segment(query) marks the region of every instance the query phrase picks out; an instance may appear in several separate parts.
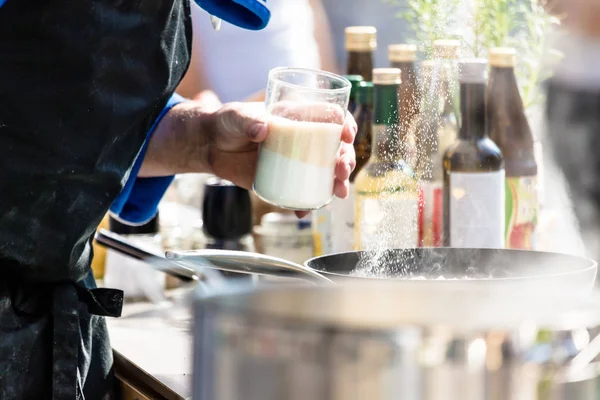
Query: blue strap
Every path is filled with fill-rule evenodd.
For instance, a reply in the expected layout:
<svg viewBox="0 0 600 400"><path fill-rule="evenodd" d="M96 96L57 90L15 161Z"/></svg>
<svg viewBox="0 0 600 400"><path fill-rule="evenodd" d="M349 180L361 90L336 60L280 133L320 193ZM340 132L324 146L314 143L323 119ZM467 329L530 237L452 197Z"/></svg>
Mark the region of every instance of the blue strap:
<svg viewBox="0 0 600 400"><path fill-rule="evenodd" d="M7 0L0 0L0 8L5 4Z"/></svg>
<svg viewBox="0 0 600 400"><path fill-rule="evenodd" d="M266 27L270 19L271 14L266 4L266 0L195 0L196 3L208 13L236 26L250 30L260 30Z"/></svg>

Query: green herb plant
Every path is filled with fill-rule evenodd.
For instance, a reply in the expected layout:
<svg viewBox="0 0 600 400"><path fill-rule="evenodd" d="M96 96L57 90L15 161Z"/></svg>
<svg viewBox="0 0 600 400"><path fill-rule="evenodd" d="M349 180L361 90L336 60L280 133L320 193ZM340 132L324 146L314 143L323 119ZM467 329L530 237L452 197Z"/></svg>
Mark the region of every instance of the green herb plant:
<svg viewBox="0 0 600 400"><path fill-rule="evenodd" d="M548 32L559 23L557 19L546 13L540 0L471 0L469 4L466 0L408 0L397 16L407 21L414 32L414 36L410 41L417 43L428 59L431 55L433 42L438 39L460 39L466 52L465 56L486 57L488 49L494 47L512 47L516 49L519 59L516 72L525 108L531 107L543 101L543 95L538 89L539 83L550 75L542 69L542 61L547 44L546 37ZM386 2L398 4L396 0L382 0Z"/></svg>

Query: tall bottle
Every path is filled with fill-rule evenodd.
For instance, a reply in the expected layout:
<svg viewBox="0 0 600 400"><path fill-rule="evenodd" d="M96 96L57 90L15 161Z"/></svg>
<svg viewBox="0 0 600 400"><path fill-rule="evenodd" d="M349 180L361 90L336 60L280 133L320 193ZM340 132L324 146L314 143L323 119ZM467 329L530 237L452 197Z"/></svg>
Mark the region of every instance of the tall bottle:
<svg viewBox="0 0 600 400"><path fill-rule="evenodd" d="M405 139L399 129L398 94L401 81L400 70L396 68L379 68L373 70L374 100L373 131L372 152L369 161L358 174L355 181L356 194L355 237L355 249L361 250L416 247L418 238L417 224L418 208L418 184L414 173L403 160L402 144Z"/></svg>
<svg viewBox="0 0 600 400"><path fill-rule="evenodd" d="M358 105L354 115L358 128L354 143L354 148L356 156L356 167L350 176L351 189L358 173L363 169L371 156L373 112L373 98L374 86L372 82L367 82L363 81L359 85L357 96Z"/></svg>
<svg viewBox="0 0 600 400"><path fill-rule="evenodd" d="M419 179L420 190L419 195L419 246L430 247L438 247L442 245L443 231L443 178L442 163L443 155L439 152L438 135L438 127L440 123L439 102L437 90L437 76L435 72L435 63L431 60L421 62L419 70L419 90L421 99L420 110L411 127L411 135L416 138L416 144L417 154L415 171Z"/></svg>
<svg viewBox="0 0 600 400"><path fill-rule="evenodd" d="M457 141L446 150L444 157L444 245L454 247L487 248L504 248L505 212L505 174L503 158L500 149L486 134L486 109L485 105L487 60L471 60L460 62L459 69L461 124Z"/></svg>
<svg viewBox="0 0 600 400"><path fill-rule="evenodd" d="M354 203L355 195L354 181L358 173L369 159L371 147L372 93L373 84L361 80L352 81L352 91L354 91L356 106L354 113L358 128L354 143L354 148L356 156L356 167L350 177L350 188L349 197L345 199L334 197L330 205L314 212L317 224L316 228L320 238L326 238L328 234L324 232L328 218L330 219L329 231L330 241L325 240L320 248L334 253L352 251L354 240L354 217L355 211ZM329 242L331 247L326 247Z"/></svg>
<svg viewBox="0 0 600 400"><path fill-rule="evenodd" d="M455 40L439 40L434 42L434 54L436 79L434 81L439 98L439 107L440 117L437 134L439 142L440 154L444 154L445 150L456 141L458 130L458 126L457 122L460 114L458 92L458 60L460 48L460 42ZM441 157L439 162L442 162Z"/></svg>
<svg viewBox="0 0 600 400"><path fill-rule="evenodd" d="M396 44L388 46L388 57L392 68L399 68L401 72L401 80L399 98L399 116L401 135L406 138L406 147L405 151L406 157L406 161L413 167L416 156L416 149L415 138L410 135L409 129L419 111L419 94L417 82L417 71L415 65L417 50L416 45L404 44Z"/></svg>
<svg viewBox="0 0 600 400"><path fill-rule="evenodd" d="M516 62L515 50L507 48L490 49L489 58L491 69L489 85L487 91L488 122L490 137L498 146L503 153L506 175L506 232L506 239L505 243L507 248L531 250L533 246L534 233L537 223L539 205L537 195L537 174L538 170L534 152L534 141L519 92L514 70Z"/></svg>
<svg viewBox="0 0 600 400"><path fill-rule="evenodd" d="M345 45L347 53L347 66L346 75L361 75L365 81L372 81L373 59L373 54L377 47L376 34L376 28L372 26L353 26L345 28Z"/></svg>

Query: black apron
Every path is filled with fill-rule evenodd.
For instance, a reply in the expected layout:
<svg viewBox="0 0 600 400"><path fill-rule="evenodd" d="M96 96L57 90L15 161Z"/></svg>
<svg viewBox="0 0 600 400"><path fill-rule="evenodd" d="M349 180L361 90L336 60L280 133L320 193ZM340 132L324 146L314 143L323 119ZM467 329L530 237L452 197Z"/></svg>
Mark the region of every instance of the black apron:
<svg viewBox="0 0 600 400"><path fill-rule="evenodd" d="M94 231L122 188L149 130L187 69L191 44L191 26L188 0L8 0L0 11L0 399L110 399L112 358L103 315L119 316L123 292L105 289L87 290L94 285L90 275L91 242Z"/></svg>

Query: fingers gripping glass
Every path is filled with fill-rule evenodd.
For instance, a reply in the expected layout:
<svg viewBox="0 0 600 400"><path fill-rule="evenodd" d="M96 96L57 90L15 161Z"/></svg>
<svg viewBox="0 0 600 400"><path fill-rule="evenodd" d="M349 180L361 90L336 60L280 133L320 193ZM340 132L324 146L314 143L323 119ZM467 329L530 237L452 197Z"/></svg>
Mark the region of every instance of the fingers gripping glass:
<svg viewBox="0 0 600 400"><path fill-rule="evenodd" d="M275 68L269 74L266 95L266 105L268 116L268 137L260 146L256 176L253 186L254 191L262 200L279 207L296 210L311 210L321 208L332 200L336 163L340 150L341 136L347 109L351 84L345 78L328 72L305 69L285 68Z"/></svg>

